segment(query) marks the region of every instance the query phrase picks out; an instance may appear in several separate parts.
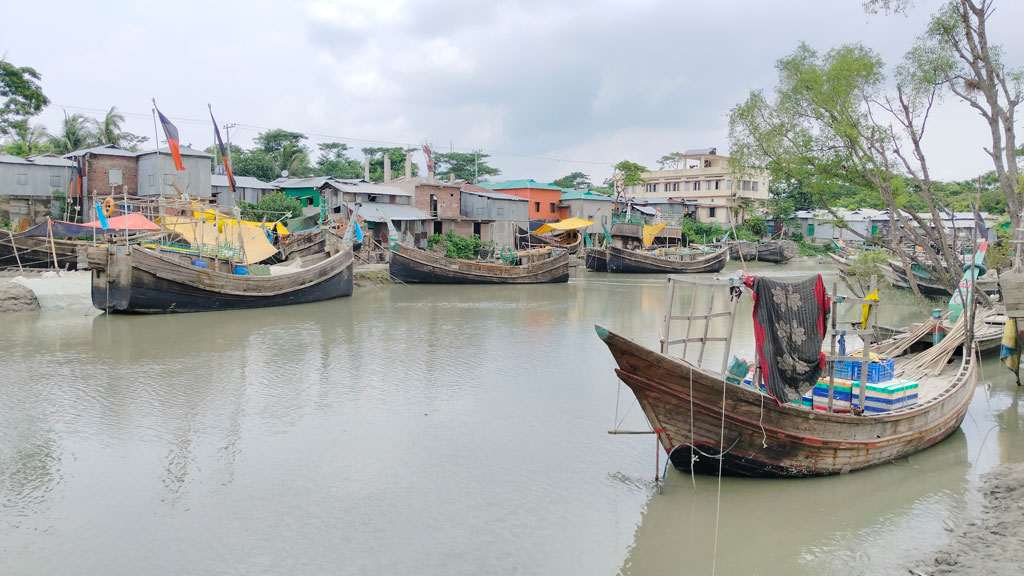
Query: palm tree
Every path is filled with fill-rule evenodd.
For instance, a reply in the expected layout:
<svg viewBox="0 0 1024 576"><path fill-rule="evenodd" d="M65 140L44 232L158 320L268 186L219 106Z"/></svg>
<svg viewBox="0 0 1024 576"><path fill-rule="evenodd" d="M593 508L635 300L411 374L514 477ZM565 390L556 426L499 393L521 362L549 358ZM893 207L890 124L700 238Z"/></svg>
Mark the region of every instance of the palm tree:
<svg viewBox="0 0 1024 576"><path fill-rule="evenodd" d="M63 120L60 131L51 141L55 151L59 154L66 154L87 146L93 142L95 136L90 128L90 119L80 114L74 114L70 116L65 111Z"/></svg>
<svg viewBox="0 0 1024 576"><path fill-rule="evenodd" d="M286 143L281 149L274 154L274 169L276 174L279 175L285 170L289 171L289 176L293 177L302 177L307 176L305 168L308 164L308 159L301 146L293 143Z"/></svg>
<svg viewBox="0 0 1024 576"><path fill-rule="evenodd" d="M116 110L116 106L112 106L103 119L97 126L97 135L99 143L103 145L111 145L120 146L123 136L121 128L126 118Z"/></svg>

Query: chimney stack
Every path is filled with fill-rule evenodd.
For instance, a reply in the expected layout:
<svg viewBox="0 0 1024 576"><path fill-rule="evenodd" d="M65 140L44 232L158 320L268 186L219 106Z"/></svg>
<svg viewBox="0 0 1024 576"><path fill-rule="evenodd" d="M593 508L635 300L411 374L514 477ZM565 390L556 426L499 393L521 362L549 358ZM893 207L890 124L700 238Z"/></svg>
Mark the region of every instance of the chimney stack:
<svg viewBox="0 0 1024 576"><path fill-rule="evenodd" d="M368 182L370 181L370 159L368 155L364 157L364 180Z"/></svg>
<svg viewBox="0 0 1024 576"><path fill-rule="evenodd" d="M405 177L407 181L410 181L412 177L412 169L411 152L408 150L406 150L405 155Z"/></svg>
<svg viewBox="0 0 1024 576"><path fill-rule="evenodd" d="M384 160L384 183L391 183L391 164L390 155L385 151Z"/></svg>

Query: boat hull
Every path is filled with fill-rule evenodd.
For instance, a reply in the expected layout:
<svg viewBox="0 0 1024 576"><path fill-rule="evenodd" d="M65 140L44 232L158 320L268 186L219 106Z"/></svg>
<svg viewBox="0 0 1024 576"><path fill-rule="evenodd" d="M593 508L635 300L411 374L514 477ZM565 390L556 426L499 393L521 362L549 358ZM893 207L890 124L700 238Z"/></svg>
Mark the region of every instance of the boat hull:
<svg viewBox="0 0 1024 576"><path fill-rule="evenodd" d="M350 250L344 250L305 270L281 276L263 277L237 276L181 264L148 250L135 248L127 250L123 247L89 252L90 264L93 269L91 297L94 306L109 313L155 313L196 312L258 308L315 302L351 295L353 290L353 258Z"/></svg>
<svg viewBox="0 0 1024 576"><path fill-rule="evenodd" d="M974 354L967 354L960 364L946 369L955 373L946 388L916 406L875 415L830 414L789 405L781 405L750 387L726 383L721 375L692 365L680 359L657 353L598 326L597 331L618 364L617 376L631 388L652 426L661 431L659 438L675 468L705 474L722 474L759 477L802 477L838 474L884 464L928 448L952 434L963 420L974 391L977 377Z"/></svg>
<svg viewBox="0 0 1024 576"><path fill-rule="evenodd" d="M550 258L518 266L509 266L452 259L421 250L402 245L392 248L389 266L390 275L396 280L406 283L471 284L507 284L560 283L569 282L569 253L564 250L553 250Z"/></svg>
<svg viewBox="0 0 1024 576"><path fill-rule="evenodd" d="M20 266L26 268L54 268L54 252L57 258L57 268L71 270L76 270L78 266L78 249L89 246L87 242L54 239L52 246L48 238L26 237L14 236L13 241L10 236L0 235L0 268L8 267L15 268Z"/></svg>
<svg viewBox="0 0 1024 576"><path fill-rule="evenodd" d="M761 262L778 263L784 263L795 257L799 251L796 243L789 240L780 240L757 244L757 250L756 259Z"/></svg>
<svg viewBox="0 0 1024 576"><path fill-rule="evenodd" d="M590 247L586 249L585 256L585 265L587 269L597 272L607 272L607 251L602 249Z"/></svg>
<svg viewBox="0 0 1024 576"><path fill-rule="evenodd" d="M627 250L610 245L607 249L607 268L609 272L618 273L712 273L721 271L729 260L729 247L723 247L710 254L697 256L691 259L678 259L663 257Z"/></svg>

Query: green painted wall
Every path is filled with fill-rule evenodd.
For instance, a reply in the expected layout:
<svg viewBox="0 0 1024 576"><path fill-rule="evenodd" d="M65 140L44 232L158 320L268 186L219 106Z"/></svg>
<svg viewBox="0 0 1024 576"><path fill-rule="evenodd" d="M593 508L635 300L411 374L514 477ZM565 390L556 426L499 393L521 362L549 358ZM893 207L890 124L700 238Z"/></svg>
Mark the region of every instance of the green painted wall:
<svg viewBox="0 0 1024 576"><path fill-rule="evenodd" d="M308 205L318 207L320 206L320 194L319 190L312 188L291 188L282 190L286 195L292 198L311 198L311 202L307 204L304 201L304 206Z"/></svg>

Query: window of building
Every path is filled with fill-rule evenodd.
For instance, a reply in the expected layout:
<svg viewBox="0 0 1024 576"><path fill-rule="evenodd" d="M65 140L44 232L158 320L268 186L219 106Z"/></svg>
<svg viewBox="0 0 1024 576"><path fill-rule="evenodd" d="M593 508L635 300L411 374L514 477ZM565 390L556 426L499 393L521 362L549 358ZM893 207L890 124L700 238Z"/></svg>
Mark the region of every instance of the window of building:
<svg viewBox="0 0 1024 576"><path fill-rule="evenodd" d="M726 183L726 190L732 190L732 184L733 184L732 180L727 180Z"/></svg>
<svg viewBox="0 0 1024 576"><path fill-rule="evenodd" d="M719 190L721 185L721 180L715 180L714 183L714 188L715 190Z"/></svg>
<svg viewBox="0 0 1024 576"><path fill-rule="evenodd" d="M716 216L716 208L714 207L709 207L707 210L708 214L708 218L715 218Z"/></svg>
<svg viewBox="0 0 1024 576"><path fill-rule="evenodd" d="M601 218L601 224L603 225L607 225L607 221L608 217L607 215L602 215Z"/></svg>
<svg viewBox="0 0 1024 576"><path fill-rule="evenodd" d="M555 213L556 211L556 204L552 202L553 203L549 203L550 211L551 213Z"/></svg>
<svg viewBox="0 0 1024 576"><path fill-rule="evenodd" d="M748 180L743 180L742 183L742 190L745 191L750 191L751 189L751 182Z"/></svg>
<svg viewBox="0 0 1024 576"><path fill-rule="evenodd" d="M691 189L691 182L685 182L684 185L684 191L690 191Z"/></svg>
<svg viewBox="0 0 1024 576"><path fill-rule="evenodd" d="M679 183L677 182L673 184L673 191L679 191Z"/></svg>
<svg viewBox="0 0 1024 576"><path fill-rule="evenodd" d="M17 174L17 185L27 185L27 174Z"/></svg>
<svg viewBox="0 0 1024 576"><path fill-rule="evenodd" d="M540 202L534 202L534 211L539 213L540 211Z"/></svg>
<svg viewBox="0 0 1024 576"><path fill-rule="evenodd" d="M122 171L117 169L112 169L108 171L108 181L109 185L114 186L118 186L123 184L123 178Z"/></svg>
<svg viewBox="0 0 1024 576"><path fill-rule="evenodd" d="M698 191L701 189L700 182L698 181L693 183L693 189L694 191Z"/></svg>
<svg viewBox="0 0 1024 576"><path fill-rule="evenodd" d="M52 175L49 177L50 187L54 189L59 189L62 184L62 180L61 176L57 175Z"/></svg>
<svg viewBox="0 0 1024 576"><path fill-rule="evenodd" d="M758 191L758 181L752 181L752 191Z"/></svg>

